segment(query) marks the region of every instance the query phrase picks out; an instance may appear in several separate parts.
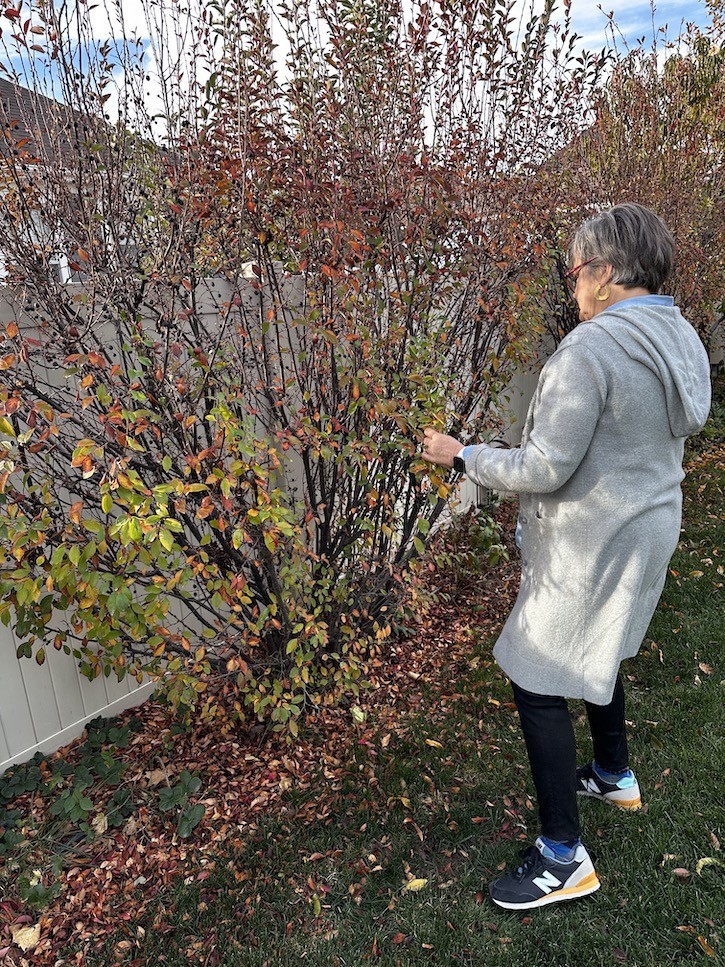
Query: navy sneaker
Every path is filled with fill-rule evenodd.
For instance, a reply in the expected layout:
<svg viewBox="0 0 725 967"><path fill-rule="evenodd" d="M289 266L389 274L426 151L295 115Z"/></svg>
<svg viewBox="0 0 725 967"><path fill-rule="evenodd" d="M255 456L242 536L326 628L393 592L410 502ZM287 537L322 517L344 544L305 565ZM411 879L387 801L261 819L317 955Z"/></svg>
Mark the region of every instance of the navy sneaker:
<svg viewBox="0 0 725 967"><path fill-rule="evenodd" d="M555 859L550 851L539 837L535 844L522 853L522 861L519 867L489 885L490 896L499 907L512 910L526 910L588 895L599 889L600 884L590 857L583 845L578 846L572 860L567 862Z"/></svg>
<svg viewBox="0 0 725 967"><path fill-rule="evenodd" d="M576 773L577 795L592 797L612 804L621 809L634 811L640 809L642 804L640 790L635 774L630 770L615 783L609 782L601 777L594 767L592 762L577 769Z"/></svg>

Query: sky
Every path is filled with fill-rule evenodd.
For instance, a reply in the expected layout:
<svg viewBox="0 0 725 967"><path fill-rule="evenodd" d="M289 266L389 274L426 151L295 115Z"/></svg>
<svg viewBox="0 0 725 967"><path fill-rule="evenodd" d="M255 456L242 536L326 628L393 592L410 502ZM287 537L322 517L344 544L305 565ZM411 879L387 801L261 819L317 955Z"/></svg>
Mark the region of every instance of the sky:
<svg viewBox="0 0 725 967"><path fill-rule="evenodd" d="M644 38L644 47L650 47L656 35L658 49L662 50L664 40L676 38L684 21L703 26L709 22L706 0L659 0L654 5L647 0L605 0L601 6L591 0L571 0L572 29L580 36L578 47L596 52L607 46L615 45L620 52ZM159 72L159 65L145 39L149 32L144 6L156 13L163 2L178 13L189 7L196 9L208 6L208 0L101 0L87 7L86 0L72 0L63 6L72 11L76 3L86 11L91 11L93 33L96 40L124 36L119 24L122 19L126 35L132 34L141 39L146 52L145 61L150 73L150 91L160 90L154 75ZM0 31L0 61L15 67L8 45L7 34L3 37ZM514 13L525 11L527 21L532 0L515 0ZM158 37L159 26L171 41L175 31L157 19L155 31ZM174 74L172 57L167 64L161 66L161 72ZM534 11L538 13L544 8L545 0L533 0ZM115 116L115 93L107 106L110 116ZM558 19L562 19L565 0L558 0ZM52 90L44 89L50 96L59 96L51 79ZM461 11L466 9L466 0L461 0ZM21 76L21 83L34 86ZM610 11L617 25L613 29ZM202 73L208 73L209 67L202 67Z"/></svg>
<svg viewBox="0 0 725 967"><path fill-rule="evenodd" d="M692 22L702 27L709 21L705 3L698 0L661 0L655 4L654 14L647 0L610 0L599 5L587 0L572 0L572 20L575 31L582 37L581 45L585 48L596 50L604 46L606 37L612 35L607 14L613 10L620 34L615 35L620 45L624 40L631 45L640 37L645 37L647 42L651 41L654 31L666 27L669 37L675 37L682 22Z"/></svg>

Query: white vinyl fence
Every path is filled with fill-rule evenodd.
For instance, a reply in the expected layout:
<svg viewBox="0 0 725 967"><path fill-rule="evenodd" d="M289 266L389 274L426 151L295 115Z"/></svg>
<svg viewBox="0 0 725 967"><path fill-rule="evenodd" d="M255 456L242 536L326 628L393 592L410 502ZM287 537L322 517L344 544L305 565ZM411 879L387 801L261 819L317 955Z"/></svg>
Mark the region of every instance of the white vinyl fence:
<svg viewBox="0 0 725 967"><path fill-rule="evenodd" d="M45 663L39 667L33 659L17 660L15 635L10 628L0 627L0 774L14 764L28 760L36 752L51 753L81 734L86 723L98 715L113 716L149 697L154 683L139 685L130 677L119 683L114 676L108 678L100 677L91 682L81 675L72 658L51 648L47 650Z"/></svg>
<svg viewBox="0 0 725 967"><path fill-rule="evenodd" d="M539 370L532 370L516 374L511 381L505 397L505 404L507 415L510 419L510 426L504 437L509 445L515 447L520 443L523 427L531 400L538 384ZM465 511L473 507L486 507L490 500L491 492L464 478L459 486L458 502L454 510Z"/></svg>

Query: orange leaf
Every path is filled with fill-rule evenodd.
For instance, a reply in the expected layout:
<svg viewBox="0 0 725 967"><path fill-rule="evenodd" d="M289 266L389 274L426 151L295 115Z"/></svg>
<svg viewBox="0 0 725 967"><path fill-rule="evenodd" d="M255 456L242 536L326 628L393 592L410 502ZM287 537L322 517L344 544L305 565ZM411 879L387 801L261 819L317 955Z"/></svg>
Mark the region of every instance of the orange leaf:
<svg viewBox="0 0 725 967"><path fill-rule="evenodd" d="M714 957L716 956L716 952L703 936L698 935L697 939L698 943L707 956Z"/></svg>

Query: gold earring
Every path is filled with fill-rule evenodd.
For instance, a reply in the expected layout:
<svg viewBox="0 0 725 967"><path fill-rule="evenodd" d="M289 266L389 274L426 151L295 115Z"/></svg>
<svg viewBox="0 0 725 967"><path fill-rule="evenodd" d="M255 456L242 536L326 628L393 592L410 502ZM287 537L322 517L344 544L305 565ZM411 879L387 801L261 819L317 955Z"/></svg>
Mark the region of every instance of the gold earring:
<svg viewBox="0 0 725 967"><path fill-rule="evenodd" d="M594 297L596 301L601 301L603 302L608 300L610 296L610 292L609 285L605 286L605 291L602 293L600 284L597 284L595 288Z"/></svg>

